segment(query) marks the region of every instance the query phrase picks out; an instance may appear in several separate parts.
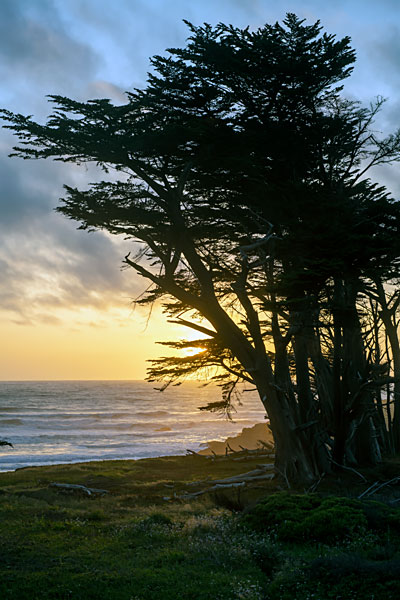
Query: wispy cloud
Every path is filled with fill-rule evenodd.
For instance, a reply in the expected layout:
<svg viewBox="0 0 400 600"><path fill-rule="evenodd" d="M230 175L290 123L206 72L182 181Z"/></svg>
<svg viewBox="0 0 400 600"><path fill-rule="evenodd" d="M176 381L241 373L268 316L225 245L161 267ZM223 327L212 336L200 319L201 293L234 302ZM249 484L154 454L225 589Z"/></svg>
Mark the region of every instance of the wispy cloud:
<svg viewBox="0 0 400 600"><path fill-rule="evenodd" d="M80 98L110 97L116 103L125 102L124 89L144 85L151 55L163 52L166 47L183 45L188 34L183 18L196 23L224 21L235 25L256 27L282 19L287 10L314 21L319 18L329 32L351 36L358 51L359 62L354 79L348 83L349 93L366 100L380 93L391 98L382 115L381 127L385 130L398 127L400 77L398 67L400 56L400 36L394 15L398 10L397 0L384 0L378 5L371 0L349 2L344 0L323 4L318 0L289 0L285 5L259 0L206 0L199 2L156 0L119 0L113 3L103 0L39 0L0 0L0 105L42 119L51 110L44 95L54 93ZM64 183L84 187L98 176L92 166L87 170L59 163L11 160L6 156L14 143L9 131L1 131L0 140L0 310L16 322L58 324L66 308L78 311L89 308L107 311L119 306L129 307L129 299L138 295L145 285L132 271L121 272L120 267L124 251L121 241L101 233L89 234L76 230L75 225L54 213ZM400 191L394 171L383 169L376 174L395 191Z"/></svg>

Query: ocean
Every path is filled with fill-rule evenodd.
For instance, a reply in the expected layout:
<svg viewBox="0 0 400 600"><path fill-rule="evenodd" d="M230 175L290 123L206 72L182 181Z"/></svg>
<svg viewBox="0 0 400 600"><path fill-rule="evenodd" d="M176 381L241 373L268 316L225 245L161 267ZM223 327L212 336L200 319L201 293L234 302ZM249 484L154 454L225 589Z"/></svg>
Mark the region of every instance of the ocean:
<svg viewBox="0 0 400 600"><path fill-rule="evenodd" d="M167 455L185 454L187 449L198 451L210 440L223 440L230 436L240 433L242 429L263 421L265 412L255 391L247 391L242 394L242 404L233 415L233 422L215 413L198 411L198 407L220 399L220 389L213 385L202 387L199 383L189 382L177 387L170 387L161 393L154 388L154 384L141 381L60 381L4 382L0 383L0 440L11 442L14 447L0 446L0 471L10 471L23 467L113 459L134 459Z"/></svg>

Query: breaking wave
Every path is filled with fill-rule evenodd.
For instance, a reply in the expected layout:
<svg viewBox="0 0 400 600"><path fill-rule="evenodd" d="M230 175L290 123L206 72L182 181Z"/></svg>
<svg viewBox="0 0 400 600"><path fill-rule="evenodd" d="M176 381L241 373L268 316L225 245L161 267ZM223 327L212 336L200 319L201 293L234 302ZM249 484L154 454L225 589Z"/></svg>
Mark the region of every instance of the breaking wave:
<svg viewBox="0 0 400 600"><path fill-rule="evenodd" d="M222 440L241 431L243 427L263 420L264 412L258 399L249 392L244 395L244 404L235 415L235 422L229 422L213 414L200 412L197 407L219 398L220 389L210 386L203 388L193 383L165 391L162 395L145 382L0 382L0 437L12 443L14 447L3 446L0 450L0 472L28 466L92 460L141 458L185 453L187 448L200 451L203 443L212 440Z"/></svg>

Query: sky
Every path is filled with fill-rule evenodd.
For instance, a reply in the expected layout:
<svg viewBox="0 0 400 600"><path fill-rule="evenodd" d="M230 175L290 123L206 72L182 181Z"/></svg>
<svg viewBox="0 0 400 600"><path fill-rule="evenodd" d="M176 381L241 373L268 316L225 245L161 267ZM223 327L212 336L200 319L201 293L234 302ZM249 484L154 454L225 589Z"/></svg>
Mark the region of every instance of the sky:
<svg viewBox="0 0 400 600"><path fill-rule="evenodd" d="M122 259L130 249L129 243L101 232L90 233L77 230L77 225L54 212L66 184L83 188L100 177L94 166L80 167L47 161L25 161L7 156L16 140L8 130L0 131L0 380L101 379L141 379L145 378L146 360L164 352L155 341L191 337L189 330L166 323L159 307L155 307L150 319L147 310L135 308L133 301L146 287L146 282L132 271L121 270ZM253 29L282 20L287 12L293 12L311 24L318 20L327 32L341 37L349 35L358 54L353 76L345 83L345 95L368 104L379 95L388 99L376 123L377 130L387 133L400 128L400 2L395 0L290 0L77 0L0 0L0 107L31 115L41 122L51 111L45 95L58 94L81 100L106 97L117 103L124 102L124 91L145 86L150 56L164 53L166 48L183 46L189 34L183 18L195 24L222 22ZM400 195L400 169L393 166L378 168L372 175L396 196Z"/></svg>

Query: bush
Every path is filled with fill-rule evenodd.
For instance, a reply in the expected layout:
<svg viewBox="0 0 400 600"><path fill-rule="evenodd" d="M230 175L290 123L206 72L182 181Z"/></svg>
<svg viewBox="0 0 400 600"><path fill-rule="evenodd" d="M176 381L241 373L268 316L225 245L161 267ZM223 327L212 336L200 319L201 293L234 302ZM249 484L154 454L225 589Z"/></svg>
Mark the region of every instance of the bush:
<svg viewBox="0 0 400 600"><path fill-rule="evenodd" d="M293 524L300 522L310 510L320 505L320 499L315 495L306 495L290 494L286 492L281 492L270 496L257 504L244 515L243 520L245 524L258 531L275 530L286 523Z"/></svg>
<svg viewBox="0 0 400 600"><path fill-rule="evenodd" d="M287 526L281 530L281 539L292 540L302 540L312 539L317 541L326 542L332 541L349 537L367 527L367 520L362 509L361 503L343 498L330 498L323 501L320 506L316 508L290 531Z"/></svg>
<svg viewBox="0 0 400 600"><path fill-rule="evenodd" d="M256 505L243 519L247 525L257 530L264 530L276 532L278 538L284 541L293 541L297 542L305 540L328 541L335 541L339 538L347 537L366 528L367 520L364 514L361 501L344 498L321 498L315 495L304 495L280 493L272 496Z"/></svg>
<svg viewBox="0 0 400 600"><path fill-rule="evenodd" d="M400 509L391 507L381 502L373 501L365 501L363 504L363 510L367 520L369 529L370 528L377 531L386 531L387 529L391 529L400 533Z"/></svg>

